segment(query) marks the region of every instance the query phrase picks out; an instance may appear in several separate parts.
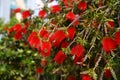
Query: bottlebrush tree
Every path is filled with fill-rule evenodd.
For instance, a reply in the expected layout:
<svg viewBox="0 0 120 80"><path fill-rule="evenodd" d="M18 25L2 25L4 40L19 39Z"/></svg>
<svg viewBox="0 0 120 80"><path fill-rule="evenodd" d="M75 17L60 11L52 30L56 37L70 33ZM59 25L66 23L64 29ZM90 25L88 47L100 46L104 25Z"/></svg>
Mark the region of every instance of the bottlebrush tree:
<svg viewBox="0 0 120 80"><path fill-rule="evenodd" d="M34 12L31 10L24 10L16 9L12 12L15 14L19 13L21 22L19 22L15 19L11 21L11 22L7 24L1 29L1 33L3 36L0 42L0 74L1 80L39 80L108 80L106 79L113 80L120 80L120 64L119 66L120 58L120 13L119 9L120 5L120 0L60 0L57 5L54 5L50 7L47 7L47 3L38 13L38 16L32 16Z"/></svg>

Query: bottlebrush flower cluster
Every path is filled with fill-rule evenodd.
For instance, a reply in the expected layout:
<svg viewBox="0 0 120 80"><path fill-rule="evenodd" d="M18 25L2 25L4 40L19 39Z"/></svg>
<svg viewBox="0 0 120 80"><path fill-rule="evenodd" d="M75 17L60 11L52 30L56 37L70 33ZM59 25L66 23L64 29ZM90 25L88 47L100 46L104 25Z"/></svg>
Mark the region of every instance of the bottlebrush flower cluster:
<svg viewBox="0 0 120 80"><path fill-rule="evenodd" d="M15 39L20 41L20 40L24 39L24 41L27 41L29 47L34 50L38 51L42 64L37 65L36 71L40 74L44 74L44 68L45 68L50 64L54 65L56 68L56 65L61 66L60 69L58 66L58 73L61 69L62 71L63 75L66 70L68 71L66 75L69 78L64 78L70 80L74 80L78 79L78 77L82 79L83 80L90 80L99 79L99 76L93 76L96 75L102 75L102 73L101 68L97 69L98 65L100 66L102 65L103 69L109 66L110 67L104 58L103 55L108 56L112 58L112 53L113 53L119 49L120 41L120 31L116 31L116 26L114 22L116 21L112 20L105 19L107 18L112 18L110 15L110 17L105 13L107 9L106 7L100 8L99 7L99 6L96 7L86 0L61 0L59 4L58 5L54 5L49 8L45 6L42 10L40 10L37 17L31 19L32 14L30 10L28 10L21 12L23 19L23 22L16 24L10 28L8 31L10 35L13 31L13 34ZM105 71L105 75L107 79L109 77L108 72L110 71L106 70ZM20 12L20 11L21 10L17 9L13 11L16 12ZM72 69L69 71L73 70L73 74L66 69ZM100 63L102 60L103 58L103 60L105 64L101 64ZM29 25L25 26L26 22L29 22ZM98 10L104 10L104 14L100 11ZM65 68L65 71L64 69L63 71L61 67ZM78 73L77 72L79 73L75 76L74 72L75 73ZM99 59L99 54L102 58ZM44 61L41 60L44 58ZM92 70L93 72L90 71Z"/></svg>

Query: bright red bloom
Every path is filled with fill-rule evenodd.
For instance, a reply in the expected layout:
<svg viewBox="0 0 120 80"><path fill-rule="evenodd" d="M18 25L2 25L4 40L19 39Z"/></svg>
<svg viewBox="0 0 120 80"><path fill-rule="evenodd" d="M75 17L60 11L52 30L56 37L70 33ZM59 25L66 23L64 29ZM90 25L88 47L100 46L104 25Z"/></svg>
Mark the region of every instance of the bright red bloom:
<svg viewBox="0 0 120 80"><path fill-rule="evenodd" d="M21 12L21 9L19 8L17 8L12 11L15 13Z"/></svg>
<svg viewBox="0 0 120 80"><path fill-rule="evenodd" d="M51 8L50 8L52 13L59 13L61 11L61 7L58 5L53 5L55 6L51 6Z"/></svg>
<svg viewBox="0 0 120 80"><path fill-rule="evenodd" d="M115 40L118 46L119 44L120 46L120 32L116 32L115 35Z"/></svg>
<svg viewBox="0 0 120 80"><path fill-rule="evenodd" d="M18 40L22 39L22 35L21 31L19 31L15 33L14 36L15 39Z"/></svg>
<svg viewBox="0 0 120 80"><path fill-rule="evenodd" d="M105 69L104 75L106 79L107 77L107 79L111 77L112 77L112 75L110 69Z"/></svg>
<svg viewBox="0 0 120 80"><path fill-rule="evenodd" d="M22 12L22 16L24 20L25 19L28 18L31 14L29 10L25 10L27 11Z"/></svg>
<svg viewBox="0 0 120 80"><path fill-rule="evenodd" d="M67 77L69 78L66 80L75 80L75 77L71 75Z"/></svg>
<svg viewBox="0 0 120 80"><path fill-rule="evenodd" d="M40 67L37 67L36 70L37 73L41 74L45 71Z"/></svg>
<svg viewBox="0 0 120 80"><path fill-rule="evenodd" d="M38 36L37 33L38 32L32 32L28 38L27 40L29 43L31 47L38 48L40 47L40 43L41 41Z"/></svg>
<svg viewBox="0 0 120 80"><path fill-rule="evenodd" d="M40 48L39 49L39 50L43 56L47 57L50 56L51 52L51 50L52 46L50 42L46 41L43 41L41 44Z"/></svg>
<svg viewBox="0 0 120 80"><path fill-rule="evenodd" d="M71 49L71 53L72 55L76 55L78 57L83 57L84 53L84 51L85 51L83 46L80 44L78 44L72 47L74 48Z"/></svg>
<svg viewBox="0 0 120 80"><path fill-rule="evenodd" d="M10 28L9 29L8 33L15 32L17 32L21 30L22 28L21 24L16 24Z"/></svg>
<svg viewBox="0 0 120 80"><path fill-rule="evenodd" d="M35 31L31 33L28 38L27 41L30 42L33 37L36 36L37 36L37 31L36 33Z"/></svg>
<svg viewBox="0 0 120 80"><path fill-rule="evenodd" d="M107 21L108 26L112 28L115 26L114 21Z"/></svg>
<svg viewBox="0 0 120 80"><path fill-rule="evenodd" d="M14 37L17 41L18 40L22 39L22 35L26 33L27 32L26 28L22 28L21 24L16 24L10 28L9 29L9 33L14 32Z"/></svg>
<svg viewBox="0 0 120 80"><path fill-rule="evenodd" d="M69 44L67 41L63 41L65 42L62 42L61 47L62 48L67 48Z"/></svg>
<svg viewBox="0 0 120 80"><path fill-rule="evenodd" d="M44 18L48 15L47 14L45 10L40 10L38 14L38 15L40 18Z"/></svg>
<svg viewBox="0 0 120 80"><path fill-rule="evenodd" d="M87 74L82 74L82 80L92 80L92 78Z"/></svg>
<svg viewBox="0 0 120 80"><path fill-rule="evenodd" d="M43 28L39 31L40 36L44 38L48 38L49 34L47 30Z"/></svg>
<svg viewBox="0 0 120 80"><path fill-rule="evenodd" d="M66 15L66 19L72 21L75 19L75 14L72 12L68 12Z"/></svg>
<svg viewBox="0 0 120 80"><path fill-rule="evenodd" d="M22 29L18 31L14 34L14 38L17 40L18 40L22 39L22 35L26 33L27 32L26 28L22 28Z"/></svg>
<svg viewBox="0 0 120 80"><path fill-rule="evenodd" d="M114 50L116 47L116 43L112 38L108 37L104 37L102 40L102 46L104 51L109 52L112 50Z"/></svg>
<svg viewBox="0 0 120 80"><path fill-rule="evenodd" d="M69 27L67 30L68 34L68 37L72 40L74 38L76 31L77 30L73 27Z"/></svg>
<svg viewBox="0 0 120 80"><path fill-rule="evenodd" d="M83 11L86 10L87 6L87 3L85 1L81 1L78 5L78 9Z"/></svg>
<svg viewBox="0 0 120 80"><path fill-rule="evenodd" d="M62 51L59 51L54 58L55 62L59 64L62 64L63 62L67 57Z"/></svg>
<svg viewBox="0 0 120 80"><path fill-rule="evenodd" d="M83 61L83 56L77 57L79 56L75 56L74 60L74 64L78 64L78 65L82 63Z"/></svg>
<svg viewBox="0 0 120 80"><path fill-rule="evenodd" d="M66 38L66 34L61 30L57 30L50 38L50 40L53 44L53 46L58 47L59 47L61 42Z"/></svg>

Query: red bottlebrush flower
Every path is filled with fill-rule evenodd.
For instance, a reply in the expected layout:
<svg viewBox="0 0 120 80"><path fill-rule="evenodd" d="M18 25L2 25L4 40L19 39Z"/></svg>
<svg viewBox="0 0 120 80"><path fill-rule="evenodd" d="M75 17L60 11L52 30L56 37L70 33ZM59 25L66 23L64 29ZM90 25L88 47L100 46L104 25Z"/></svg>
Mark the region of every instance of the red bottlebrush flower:
<svg viewBox="0 0 120 80"><path fill-rule="evenodd" d="M77 65L82 64L83 60L83 56L79 57L75 56L74 60L74 64L79 64Z"/></svg>
<svg viewBox="0 0 120 80"><path fill-rule="evenodd" d="M62 51L59 51L54 58L55 62L59 64L62 64L63 62L67 57Z"/></svg>
<svg viewBox="0 0 120 80"><path fill-rule="evenodd" d="M37 36L37 31L36 33L35 31L31 33L28 38L27 41L30 42L33 37L36 36Z"/></svg>
<svg viewBox="0 0 120 80"><path fill-rule="evenodd" d="M58 47L59 47L60 43L66 38L66 34L61 30L57 30L50 38L50 40L53 44L53 46Z"/></svg>
<svg viewBox="0 0 120 80"><path fill-rule="evenodd" d="M19 24L15 24L14 26L9 29L9 33L14 32L15 32L14 37L17 41L18 40L22 39L22 35L26 33L27 32L26 28L21 28L23 27Z"/></svg>
<svg viewBox="0 0 120 80"><path fill-rule="evenodd" d="M17 40L18 40L22 39L22 35L26 33L27 32L26 28L22 28L22 29L18 31L14 34L14 38Z"/></svg>
<svg viewBox="0 0 120 80"><path fill-rule="evenodd" d="M22 12L22 16L24 20L25 19L28 18L31 14L29 10L25 10L27 11Z"/></svg>
<svg viewBox="0 0 120 80"><path fill-rule="evenodd" d="M21 12L21 9L19 8L17 8L12 11L15 13Z"/></svg>
<svg viewBox="0 0 120 80"><path fill-rule="evenodd" d="M70 27L67 29L68 35L68 36L72 41L75 35L76 31L77 30L73 27Z"/></svg>
<svg viewBox="0 0 120 80"><path fill-rule="evenodd" d="M38 15L40 18L44 18L48 15L47 14L45 10L40 10L38 14Z"/></svg>
<svg viewBox="0 0 120 80"><path fill-rule="evenodd" d="M85 51L83 46L80 44L78 44L72 47L74 48L71 49L71 53L72 55L76 55L78 57L83 57L84 53L84 51Z"/></svg>
<svg viewBox="0 0 120 80"><path fill-rule="evenodd" d="M67 48L69 44L67 41L63 41L65 42L62 42L61 47L62 48Z"/></svg>
<svg viewBox="0 0 120 80"><path fill-rule="evenodd" d="M18 40L22 39L22 33L23 32L19 31L15 33L14 36L15 39Z"/></svg>
<svg viewBox="0 0 120 80"><path fill-rule="evenodd" d="M109 52L112 50L114 50L116 47L116 43L112 38L108 37L104 37L102 40L102 46L104 51Z"/></svg>
<svg viewBox="0 0 120 80"><path fill-rule="evenodd" d="M115 42L118 44L116 45L120 45L120 32L116 32L115 35Z"/></svg>
<svg viewBox="0 0 120 80"><path fill-rule="evenodd" d="M59 13L61 11L61 7L58 5L53 5L55 6L51 6L51 8L50 8L52 13Z"/></svg>
<svg viewBox="0 0 120 80"><path fill-rule="evenodd" d="M114 21L107 21L107 25L112 28L115 26Z"/></svg>
<svg viewBox="0 0 120 80"><path fill-rule="evenodd" d="M27 40L29 43L31 47L38 48L40 47L40 43L41 41L37 35L37 32L32 32L28 38Z"/></svg>
<svg viewBox="0 0 120 80"><path fill-rule="evenodd" d="M71 75L67 77L69 78L66 80L75 80L75 77Z"/></svg>
<svg viewBox="0 0 120 80"><path fill-rule="evenodd" d="M39 31L40 36L43 37L48 34L49 34L48 31L43 28Z"/></svg>
<svg viewBox="0 0 120 80"><path fill-rule="evenodd" d="M26 28L22 28L21 31L22 34L26 34L27 30Z"/></svg>
<svg viewBox="0 0 120 80"><path fill-rule="evenodd" d="M68 12L66 15L66 19L72 21L75 19L75 14L72 12Z"/></svg>
<svg viewBox="0 0 120 80"><path fill-rule="evenodd" d="M22 28L21 24L16 24L12 27L15 27L12 29L16 32L22 29Z"/></svg>
<svg viewBox="0 0 120 80"><path fill-rule="evenodd" d="M47 65L47 61L45 59L41 61L41 65L43 65L45 67Z"/></svg>
<svg viewBox="0 0 120 80"><path fill-rule="evenodd" d="M92 80L92 78L87 74L82 74L82 80Z"/></svg>
<svg viewBox="0 0 120 80"><path fill-rule="evenodd" d="M40 45L39 50L43 56L47 57L50 56L51 52L51 50L52 46L50 42L44 41L41 43L41 47Z"/></svg>
<svg viewBox="0 0 120 80"><path fill-rule="evenodd" d="M36 70L37 73L41 74L45 71L40 67L37 67Z"/></svg>
<svg viewBox="0 0 120 80"><path fill-rule="evenodd" d="M87 6L87 3L85 1L81 1L78 5L78 9L83 11L86 10Z"/></svg>
<svg viewBox="0 0 120 80"><path fill-rule="evenodd" d="M105 69L104 75L106 79L107 77L107 79L112 77L112 75L110 69Z"/></svg>

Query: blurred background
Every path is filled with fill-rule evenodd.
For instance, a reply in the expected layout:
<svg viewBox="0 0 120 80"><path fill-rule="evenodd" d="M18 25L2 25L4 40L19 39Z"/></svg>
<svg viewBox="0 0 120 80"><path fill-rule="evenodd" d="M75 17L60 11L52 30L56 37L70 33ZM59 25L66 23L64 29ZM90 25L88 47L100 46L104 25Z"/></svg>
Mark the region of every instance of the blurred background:
<svg viewBox="0 0 120 80"><path fill-rule="evenodd" d="M2 18L6 24L8 21L9 21L12 15L13 10L17 8L19 8L25 10L29 9L34 10L34 15L37 15L40 8L44 7L44 3L47 1L49 1L47 0L0 0L0 18ZM51 2L47 5L50 6L53 4L57 4L57 0L52 1L54 0L48 0L50 1Z"/></svg>

